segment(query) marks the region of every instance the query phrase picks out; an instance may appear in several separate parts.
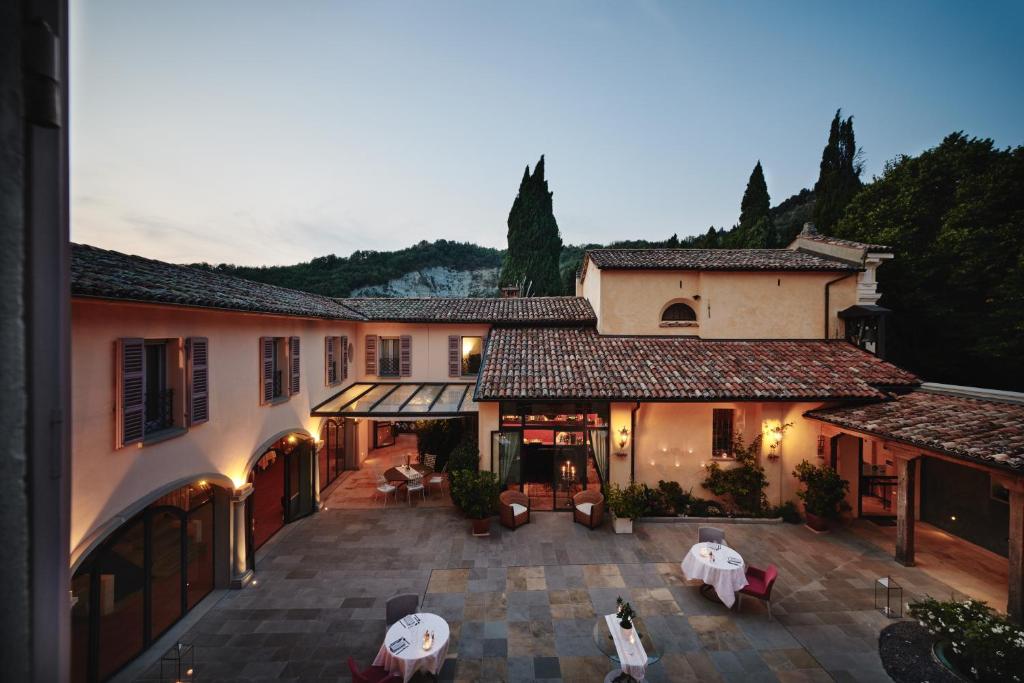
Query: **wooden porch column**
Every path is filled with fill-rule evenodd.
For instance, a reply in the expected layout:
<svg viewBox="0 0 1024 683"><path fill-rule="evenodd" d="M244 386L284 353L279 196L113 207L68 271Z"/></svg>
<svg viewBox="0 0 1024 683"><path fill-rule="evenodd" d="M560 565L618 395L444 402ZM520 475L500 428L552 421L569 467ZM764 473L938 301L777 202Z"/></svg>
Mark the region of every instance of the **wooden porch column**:
<svg viewBox="0 0 1024 683"><path fill-rule="evenodd" d="M1009 490L1009 529L1008 538L1009 542L1008 555L1008 596L1007 613L1012 620L1018 623L1024 623L1024 480L1018 477L999 477L996 481Z"/></svg>
<svg viewBox="0 0 1024 683"><path fill-rule="evenodd" d="M912 455L899 452L894 454L896 459L898 481L896 506L897 510L897 532L895 554L895 560L905 566L914 566L915 540L915 502L916 472L919 455Z"/></svg>

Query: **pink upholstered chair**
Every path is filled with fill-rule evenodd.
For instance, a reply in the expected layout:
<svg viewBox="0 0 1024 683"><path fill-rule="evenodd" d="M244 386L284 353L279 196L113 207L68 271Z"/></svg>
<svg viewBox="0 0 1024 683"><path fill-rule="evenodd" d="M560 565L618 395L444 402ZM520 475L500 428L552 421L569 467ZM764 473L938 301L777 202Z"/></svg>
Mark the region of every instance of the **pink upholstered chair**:
<svg viewBox="0 0 1024 683"><path fill-rule="evenodd" d="M738 592L766 602L769 620L771 617L771 592L778 575L778 568L774 565L770 565L764 569L751 566L746 567L746 577L748 585ZM738 609L742 598L737 603Z"/></svg>
<svg viewBox="0 0 1024 683"><path fill-rule="evenodd" d="M381 666L371 666L361 672L353 657L349 657L348 664L351 674L354 683L400 683L402 679L398 676L393 675Z"/></svg>

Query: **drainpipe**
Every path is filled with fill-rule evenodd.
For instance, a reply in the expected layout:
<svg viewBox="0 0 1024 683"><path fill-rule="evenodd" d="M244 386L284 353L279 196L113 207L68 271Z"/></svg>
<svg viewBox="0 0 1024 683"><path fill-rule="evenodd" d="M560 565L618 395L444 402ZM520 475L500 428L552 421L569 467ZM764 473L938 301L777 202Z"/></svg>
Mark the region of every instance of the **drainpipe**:
<svg viewBox="0 0 1024 683"><path fill-rule="evenodd" d="M635 479L635 454L636 432L636 416L641 404L638 400L631 411L631 417L630 466L630 484L634 483Z"/></svg>
<svg viewBox="0 0 1024 683"><path fill-rule="evenodd" d="M856 273L849 273L845 275L830 281L825 284L824 293L824 339L829 339L829 329L830 291L830 287L834 284L858 274Z"/></svg>

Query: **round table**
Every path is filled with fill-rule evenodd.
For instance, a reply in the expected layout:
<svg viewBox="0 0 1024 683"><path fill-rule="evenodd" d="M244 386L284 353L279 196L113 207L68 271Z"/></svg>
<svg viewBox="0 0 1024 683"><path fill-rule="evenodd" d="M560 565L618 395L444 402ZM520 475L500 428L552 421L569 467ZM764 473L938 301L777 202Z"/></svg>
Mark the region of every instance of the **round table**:
<svg viewBox="0 0 1024 683"><path fill-rule="evenodd" d="M423 477L434 472L431 468L425 465L417 463L412 463L408 470L403 466L391 467L384 472L385 479L389 482L395 482L399 484L407 483L409 480Z"/></svg>
<svg viewBox="0 0 1024 683"><path fill-rule="evenodd" d="M422 671L435 675L439 674L446 658L450 635L449 627L446 621L438 615L430 613L418 613L405 618L415 617L419 622L408 627L401 618L388 629L384 642L373 662L373 666L381 666L394 675L399 676L407 683L417 671ZM423 634L428 630L434 633L433 643L427 651L423 649ZM391 646L404 638L409 644L403 649L395 648L398 652L392 652Z"/></svg>
<svg viewBox="0 0 1024 683"><path fill-rule="evenodd" d="M688 580L700 580L707 586L711 587L722 603L730 608L736 600L736 592L746 586L745 565L741 556L734 550L724 545L712 542L696 543L689 551L681 564L683 573Z"/></svg>
<svg viewBox="0 0 1024 683"><path fill-rule="evenodd" d="M596 621L592 634L595 646L617 666L621 667L621 663L615 643L611 634L605 616L600 616ZM650 632L642 618L635 616L632 620L634 632L642 644L647 655L647 666L658 662L661 658L661 653L651 638ZM615 681L630 681L635 680L618 668L609 673L604 680L608 683Z"/></svg>

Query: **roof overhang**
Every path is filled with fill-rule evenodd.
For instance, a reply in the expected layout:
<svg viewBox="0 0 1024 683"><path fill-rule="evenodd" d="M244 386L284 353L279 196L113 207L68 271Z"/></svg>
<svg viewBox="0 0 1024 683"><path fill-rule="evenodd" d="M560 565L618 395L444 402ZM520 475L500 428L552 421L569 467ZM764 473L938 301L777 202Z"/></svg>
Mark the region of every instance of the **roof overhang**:
<svg viewBox="0 0 1024 683"><path fill-rule="evenodd" d="M312 409L311 417L359 417L394 420L413 420L458 417L477 414L479 408L473 399L472 382L356 382L344 388Z"/></svg>

